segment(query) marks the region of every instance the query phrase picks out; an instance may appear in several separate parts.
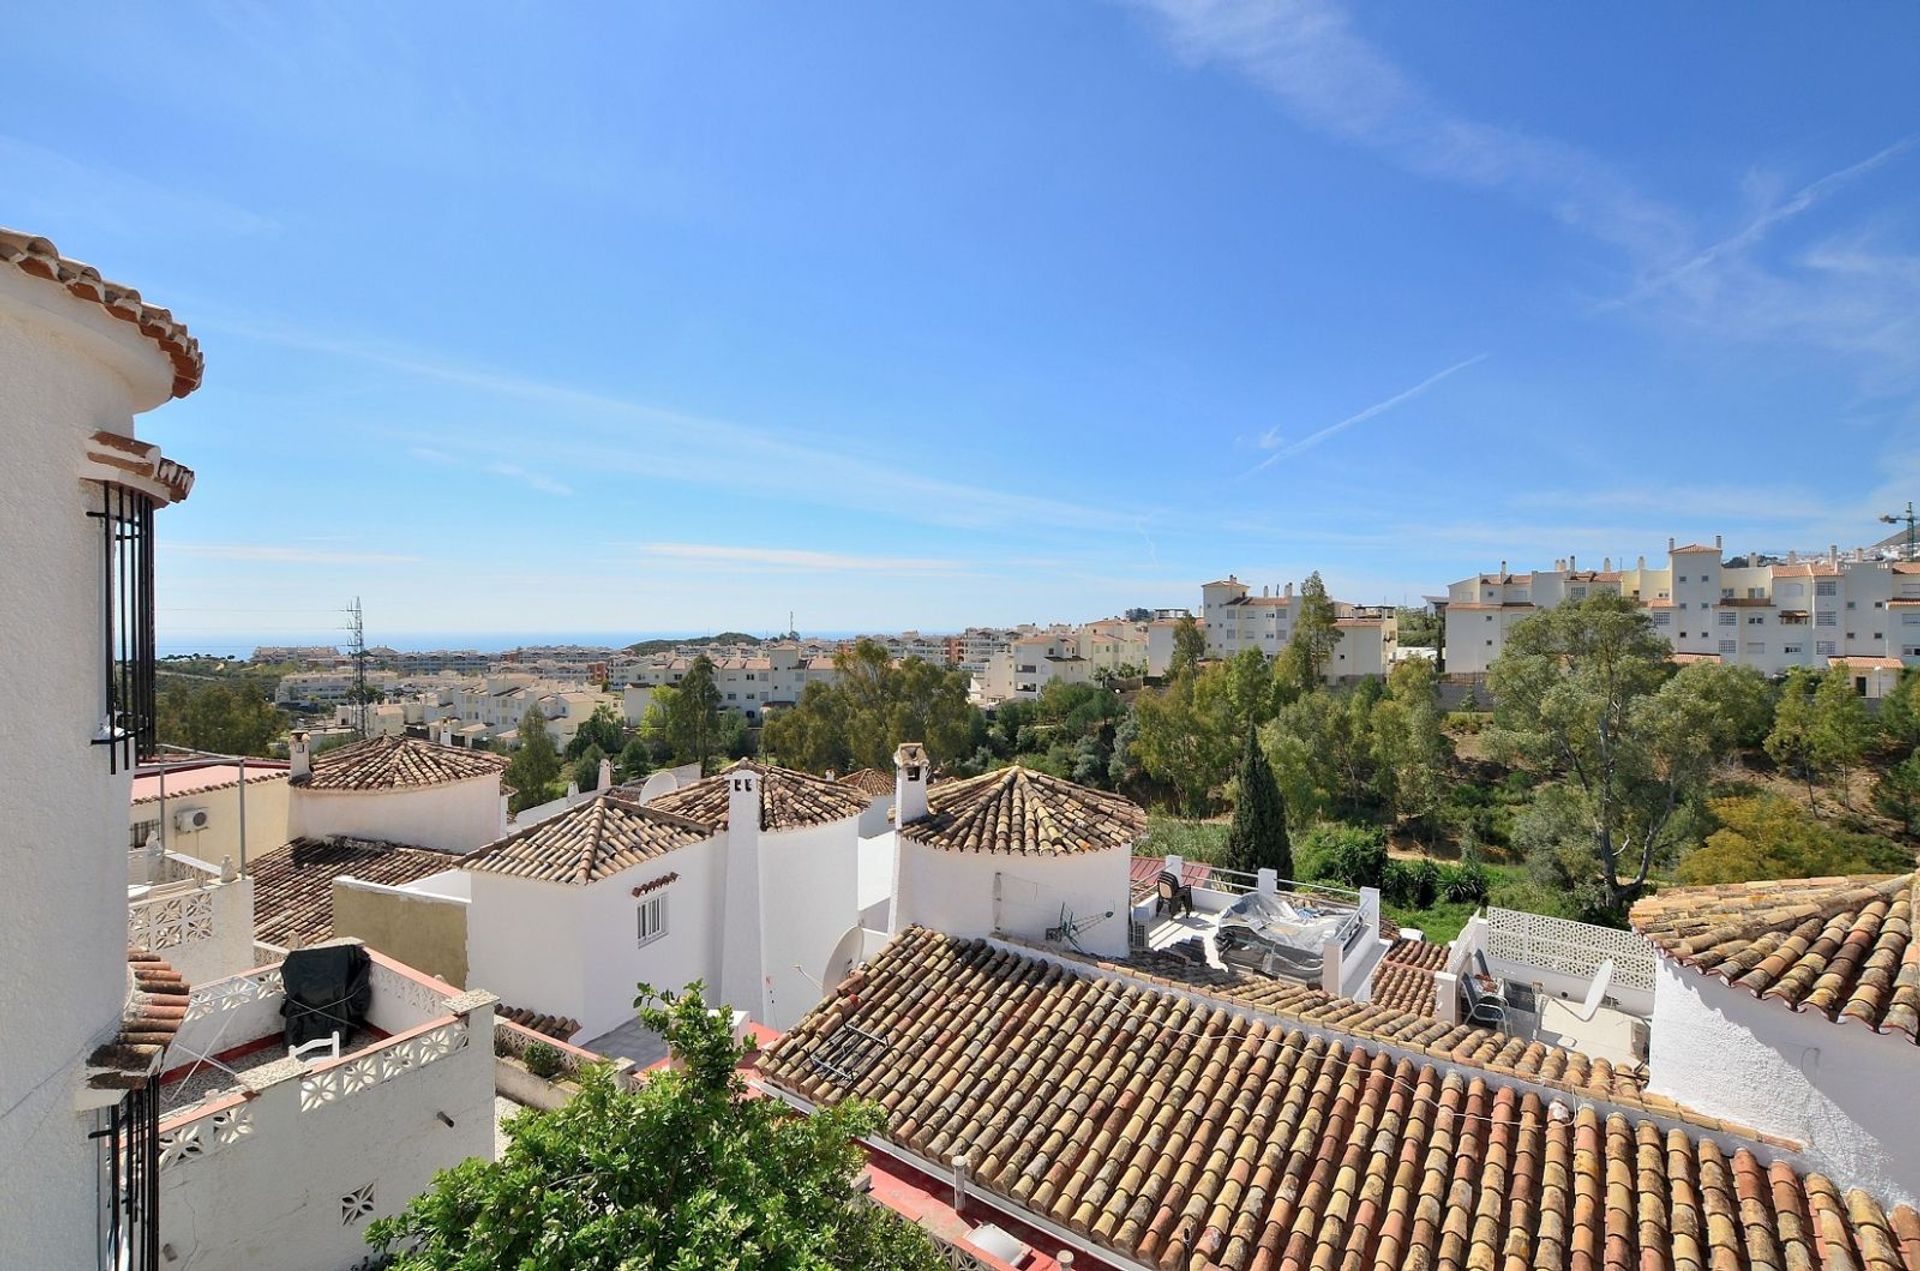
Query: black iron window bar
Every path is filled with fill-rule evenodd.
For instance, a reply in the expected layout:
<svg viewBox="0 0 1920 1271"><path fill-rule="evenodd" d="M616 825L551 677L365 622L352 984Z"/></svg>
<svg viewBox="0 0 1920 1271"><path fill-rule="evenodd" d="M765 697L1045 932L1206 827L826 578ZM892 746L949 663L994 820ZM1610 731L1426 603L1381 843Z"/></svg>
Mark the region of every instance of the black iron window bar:
<svg viewBox="0 0 1920 1271"><path fill-rule="evenodd" d="M102 1165L105 1209L99 1263L104 1271L160 1271L159 1192L159 1090L156 1082L148 1081L107 1110L107 1125L90 1135L105 1147Z"/></svg>
<svg viewBox="0 0 1920 1271"><path fill-rule="evenodd" d="M88 516L100 520L102 530L103 674L107 713L104 730L93 742L108 748L111 772L130 767L156 754L156 651L154 629L154 501L149 495L109 482L101 482L102 507Z"/></svg>

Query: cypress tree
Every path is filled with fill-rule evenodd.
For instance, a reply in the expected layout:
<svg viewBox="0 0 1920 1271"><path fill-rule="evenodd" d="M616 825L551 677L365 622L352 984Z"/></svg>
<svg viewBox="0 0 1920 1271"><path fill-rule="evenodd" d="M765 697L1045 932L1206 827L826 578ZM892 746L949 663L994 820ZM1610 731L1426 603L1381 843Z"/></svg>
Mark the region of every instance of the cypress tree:
<svg viewBox="0 0 1920 1271"><path fill-rule="evenodd" d="M1227 867L1251 873L1263 868L1273 868L1283 881L1292 878L1294 869L1283 800L1270 765L1258 741L1256 727L1250 723L1238 777L1239 793L1227 837L1225 850Z"/></svg>

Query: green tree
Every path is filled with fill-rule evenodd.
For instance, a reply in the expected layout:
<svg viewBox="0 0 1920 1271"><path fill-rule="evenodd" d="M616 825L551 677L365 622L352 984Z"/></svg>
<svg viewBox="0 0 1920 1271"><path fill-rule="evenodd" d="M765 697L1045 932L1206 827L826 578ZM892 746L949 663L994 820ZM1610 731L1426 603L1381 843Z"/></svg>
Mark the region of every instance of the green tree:
<svg viewBox="0 0 1920 1271"><path fill-rule="evenodd" d="M582 793L598 789L599 765L608 756L596 745L590 745L587 749L575 757L572 770L573 782Z"/></svg>
<svg viewBox="0 0 1920 1271"><path fill-rule="evenodd" d="M1225 781L1232 763L1234 746L1225 668L1215 664L1196 674L1178 676L1161 691L1141 693L1134 706L1135 737L1130 748L1145 774L1169 787L1179 805L1191 815L1201 815L1209 808L1214 790Z"/></svg>
<svg viewBox="0 0 1920 1271"><path fill-rule="evenodd" d="M1705 844L1682 857L1675 873L1682 884L1697 885L1850 874L1902 872L1913 868L1912 854L1884 837L1843 831L1821 821L1787 797L1769 793L1756 796L1712 799L1709 806L1719 827L1706 837Z"/></svg>
<svg viewBox="0 0 1920 1271"><path fill-rule="evenodd" d="M671 1001L643 985L636 1005L642 1023L665 1036L678 1066L653 1072L639 1090L622 1090L602 1065L585 1070L578 1095L553 1112L522 1111L506 1124L508 1146L497 1162L473 1157L444 1172L400 1214L369 1224L368 1243L394 1258L393 1271L471 1271L508 1267L526 1271L627 1271L638 1268L757 1268L763 1271L937 1271L946 1264L925 1232L864 1199L855 1185L865 1160L858 1139L880 1131L885 1117L876 1106L852 1100L799 1116L778 1100L750 1098L737 1066L750 1049L732 1038L726 1013L709 1011L696 985Z"/></svg>
<svg viewBox="0 0 1920 1271"><path fill-rule="evenodd" d="M1916 816L1920 816L1920 748L1916 748L1907 758L1884 771L1876 785L1873 798L1876 809L1883 815L1899 821L1903 832L1911 835L1914 831Z"/></svg>
<svg viewBox="0 0 1920 1271"><path fill-rule="evenodd" d="M1773 725L1764 741L1765 752L1781 768L1805 778L1809 806L1813 804L1815 782L1818 772L1815 761L1816 712L1814 705L1816 678L1804 668L1795 667L1789 670L1776 703Z"/></svg>
<svg viewBox="0 0 1920 1271"><path fill-rule="evenodd" d="M1371 764L1364 730L1357 735L1354 729L1367 723L1364 713L1356 710L1353 695L1319 690L1301 695L1281 707L1265 730L1266 750L1295 825L1307 825L1342 814L1363 812L1370 790Z"/></svg>
<svg viewBox="0 0 1920 1271"><path fill-rule="evenodd" d="M616 765L617 776L621 781L630 782L639 780L650 774L653 769L651 751L646 741L637 734L621 750Z"/></svg>
<svg viewBox="0 0 1920 1271"><path fill-rule="evenodd" d="M917 657L894 662L883 645L867 639L835 653L836 682L808 684L795 706L770 718L763 731L764 749L782 762L814 771L847 771L862 767L891 768L893 753L902 741L921 741L937 764L970 756L988 736L977 711L969 700L966 674L937 667Z"/></svg>
<svg viewBox="0 0 1920 1271"><path fill-rule="evenodd" d="M566 758L576 760L591 747L596 747L605 755L617 754L622 750L624 742L624 727L619 715L611 704L601 702L580 725L566 750Z"/></svg>
<svg viewBox="0 0 1920 1271"><path fill-rule="evenodd" d="M1173 633L1173 650L1169 662L1167 675L1169 679L1178 679L1194 672L1206 656L1206 641L1196 619L1190 614L1186 614L1176 621Z"/></svg>
<svg viewBox="0 0 1920 1271"><path fill-rule="evenodd" d="M271 745L283 737L289 725L286 714L274 706L265 687L256 680L244 679L207 683L168 677L156 700L156 734L159 742L222 754L267 757Z"/></svg>
<svg viewBox="0 0 1920 1271"><path fill-rule="evenodd" d="M1229 698L1228 711L1237 725L1259 726L1271 718L1278 704L1273 674L1266 657L1259 649L1250 647L1242 650L1225 664L1225 688Z"/></svg>
<svg viewBox="0 0 1920 1271"><path fill-rule="evenodd" d="M1225 859L1228 867L1252 874L1263 868L1274 869L1282 880L1295 876L1284 803L1273 772L1259 742L1257 726L1250 720L1245 727L1246 739L1238 774L1236 803L1225 843Z"/></svg>
<svg viewBox="0 0 1920 1271"><path fill-rule="evenodd" d="M1284 678L1291 679L1298 692L1307 693L1320 687L1340 637L1336 624L1337 610L1316 570L1302 583L1300 607L1289 642L1279 661Z"/></svg>
<svg viewBox="0 0 1920 1271"><path fill-rule="evenodd" d="M1580 825L1588 852L1582 875L1594 884L1594 910L1617 917L1641 893L1655 864L1678 851L1693 807L1703 795L1714 765L1733 749L1735 724L1718 694L1706 691L1698 678L1672 677L1668 645L1634 601L1604 593L1536 613L1515 626L1488 679L1496 702L1494 745L1501 756L1563 781L1573 801L1554 804L1560 814L1551 834L1536 835L1536 842L1564 844L1569 826Z"/></svg>
<svg viewBox="0 0 1920 1271"><path fill-rule="evenodd" d="M1861 696L1856 692L1848 675L1842 672L1829 671L1821 676L1812 697L1811 760L1817 770L1835 780L1840 788L1842 803L1852 807L1850 775L1860 767L1876 738L1877 730Z"/></svg>
<svg viewBox="0 0 1920 1271"><path fill-rule="evenodd" d="M518 743L505 774L505 782L514 789L509 808L515 813L548 801L549 787L561 772L562 760L548 729L545 715L537 705L530 705L524 713L518 726Z"/></svg>
<svg viewBox="0 0 1920 1271"><path fill-rule="evenodd" d="M1426 820L1436 813L1447 794L1447 775L1451 756L1438 705L1438 676L1431 662L1416 658L1397 665L1388 676L1385 697L1374 706L1369 723L1377 794L1396 818Z"/></svg>
<svg viewBox="0 0 1920 1271"><path fill-rule="evenodd" d="M1920 745L1920 669L1909 668L1904 671L1894 688L1883 697L1879 717L1880 724L1889 737L1906 750Z"/></svg>
<svg viewBox="0 0 1920 1271"><path fill-rule="evenodd" d="M698 763L704 773L718 750L717 739L721 694L715 682L713 662L704 653L696 656L664 704L664 733L676 763Z"/></svg>

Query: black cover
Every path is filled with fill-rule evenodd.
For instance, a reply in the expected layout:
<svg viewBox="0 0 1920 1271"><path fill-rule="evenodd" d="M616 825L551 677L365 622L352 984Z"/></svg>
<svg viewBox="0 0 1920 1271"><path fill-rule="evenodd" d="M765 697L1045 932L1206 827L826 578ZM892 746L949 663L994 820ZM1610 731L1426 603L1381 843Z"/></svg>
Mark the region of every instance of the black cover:
<svg viewBox="0 0 1920 1271"><path fill-rule="evenodd" d="M370 958L363 947L355 942L290 951L282 964L282 977L286 999L280 1011L285 1019L285 1041L291 1048L338 1032L343 1046L364 1023L371 1004Z"/></svg>

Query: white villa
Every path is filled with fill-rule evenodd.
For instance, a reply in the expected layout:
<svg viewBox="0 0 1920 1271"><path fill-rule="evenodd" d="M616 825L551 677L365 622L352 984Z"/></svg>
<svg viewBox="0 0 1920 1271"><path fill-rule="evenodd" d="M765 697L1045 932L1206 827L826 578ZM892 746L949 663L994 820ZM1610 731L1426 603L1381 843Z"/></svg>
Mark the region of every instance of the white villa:
<svg viewBox="0 0 1920 1271"><path fill-rule="evenodd" d="M1263 587L1260 595L1254 597L1249 586L1232 576L1203 585L1200 617L1209 657L1227 659L1250 647L1272 658L1285 649L1297 624L1302 600L1290 582L1278 588ZM1384 676L1392 667L1398 636L1397 616L1391 608L1369 608L1335 600L1336 625L1340 636L1323 675L1332 684L1370 676Z"/></svg>

